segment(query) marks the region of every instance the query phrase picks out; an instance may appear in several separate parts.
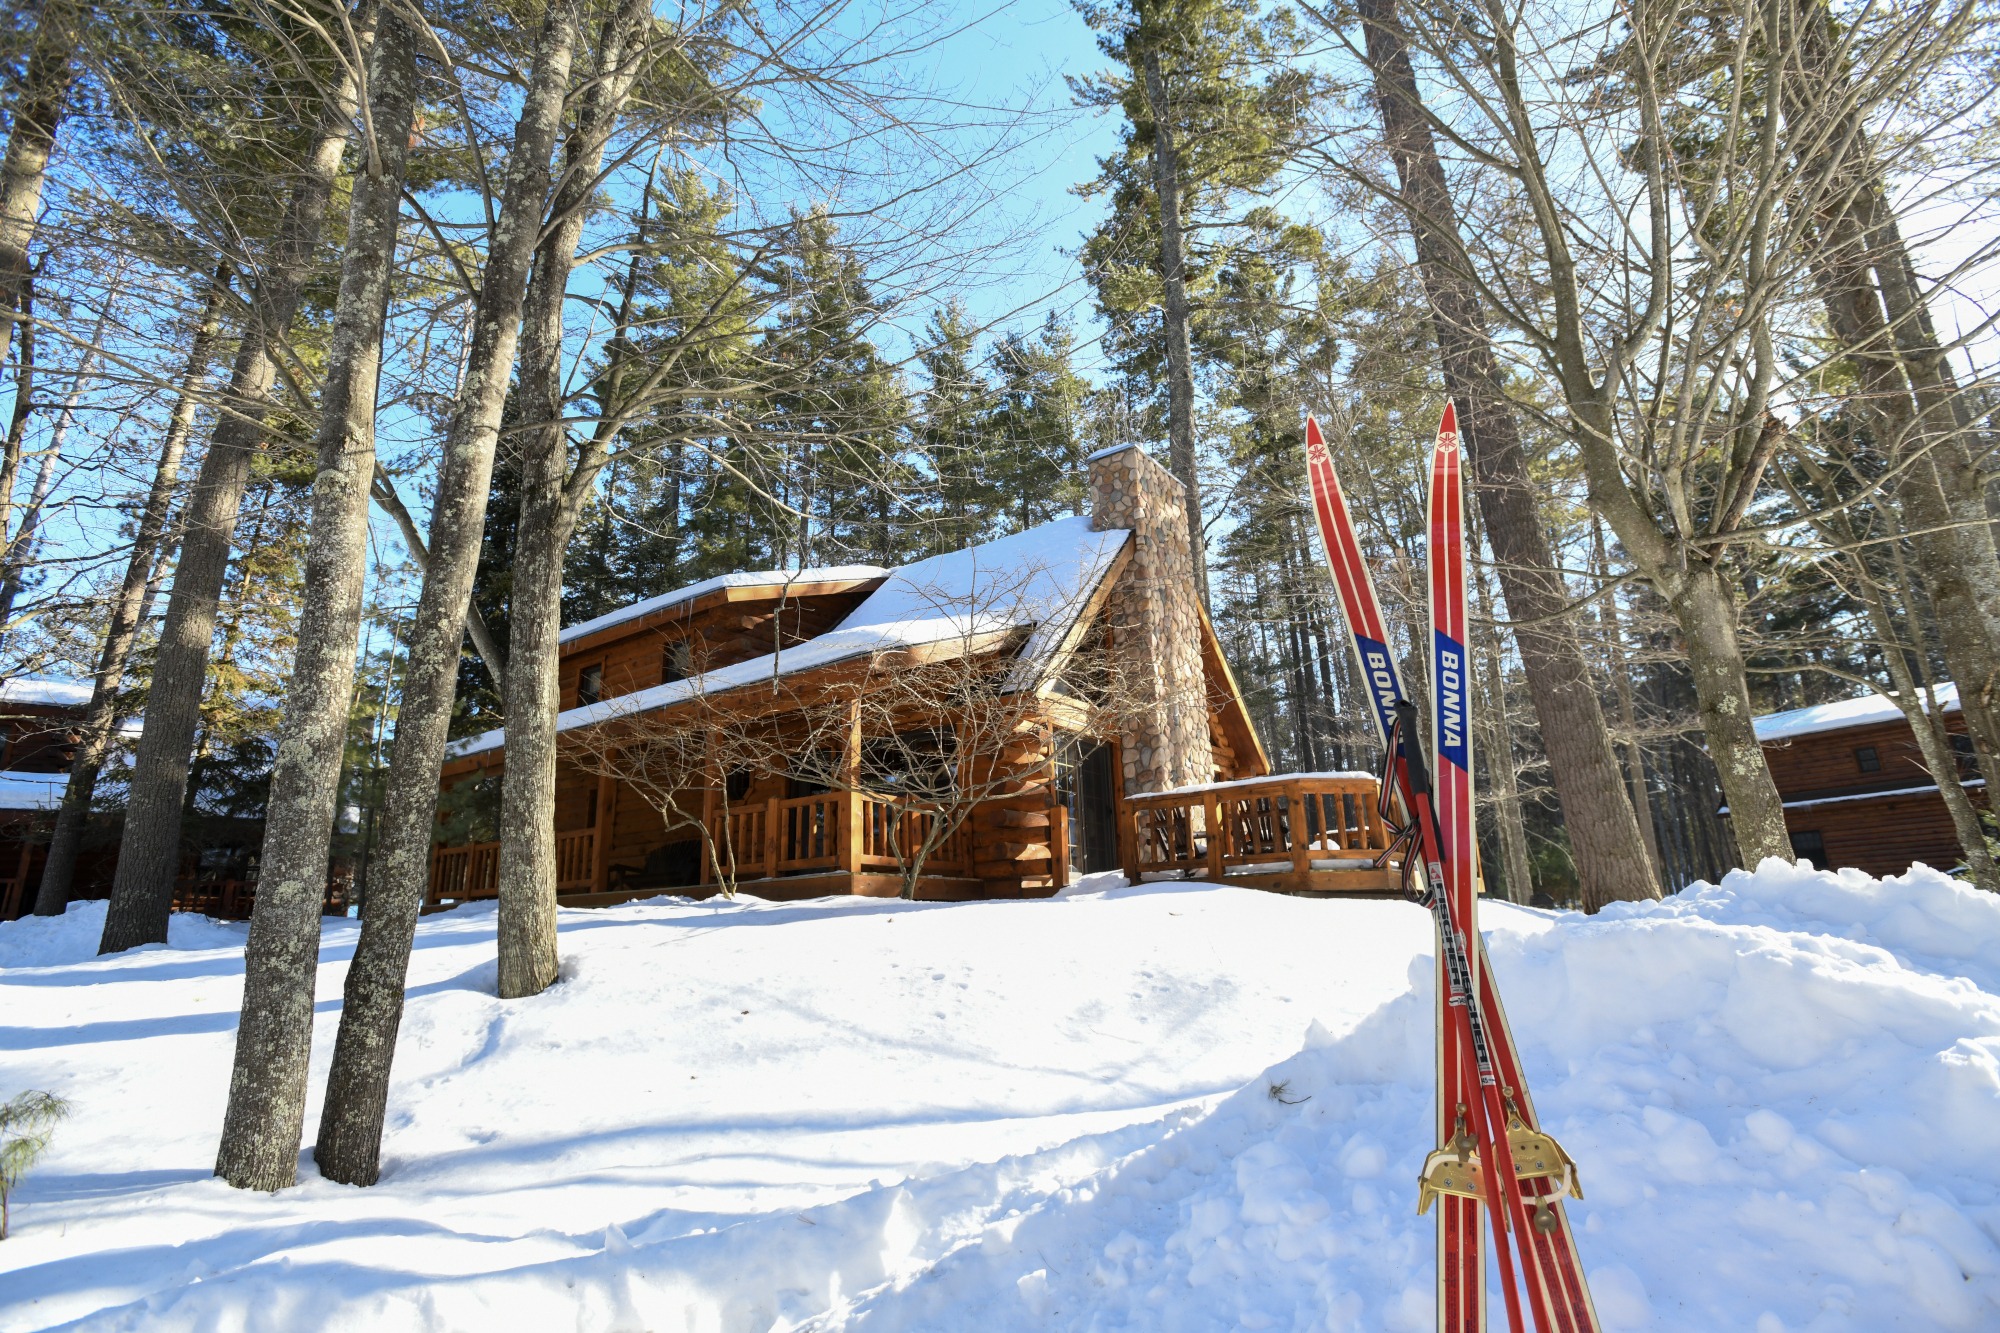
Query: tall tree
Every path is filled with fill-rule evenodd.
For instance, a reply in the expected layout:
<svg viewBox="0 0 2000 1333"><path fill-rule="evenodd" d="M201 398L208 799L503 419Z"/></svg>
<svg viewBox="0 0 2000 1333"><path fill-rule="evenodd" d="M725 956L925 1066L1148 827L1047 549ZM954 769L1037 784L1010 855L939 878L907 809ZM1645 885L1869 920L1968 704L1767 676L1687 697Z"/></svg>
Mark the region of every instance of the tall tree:
<svg viewBox="0 0 2000 1333"><path fill-rule="evenodd" d="M1359 7L1376 101L1401 188L1393 193L1413 235L1419 271L1429 303L1447 391L1458 406L1462 440L1472 465L1476 494L1540 726L1588 911L1613 901L1652 898L1659 895L1634 807L1623 795L1618 765L1590 669L1564 615L1569 598L1541 515L1515 415L1503 391L1490 340L1488 318L1474 281L1456 263L1463 250L1457 210L1418 87L1394 0L1361 0Z"/></svg>
<svg viewBox="0 0 2000 1333"><path fill-rule="evenodd" d="M519 402L519 510L509 623L505 757L502 780L502 834L498 875L499 994L505 999L534 995L557 977L555 793L562 575L565 552L578 515L603 463L603 448L591 452L572 470L562 380L564 309L577 252L599 186L605 148L618 126L626 100L646 65L659 59L650 0L624 0L604 20L595 45L595 68L573 119L561 172L528 287L522 326Z"/></svg>
<svg viewBox="0 0 2000 1333"><path fill-rule="evenodd" d="M0 320L5 322L5 333L0 335L0 360L4 357L20 318L26 314L31 272L28 251L35 230L50 159L75 78L74 50L89 10L74 0L43 0L34 13L34 31L25 68L18 85L7 91L12 122L4 155L0 160Z"/></svg>
<svg viewBox="0 0 2000 1333"><path fill-rule="evenodd" d="M371 904L347 976L344 1002L315 1155L323 1175L344 1183L371 1184L377 1179L389 1075L404 1002L404 981L429 870L439 767L445 744L500 424L519 344L525 288L549 197L551 158L559 135L581 18L577 0L554 0L542 12L487 247L462 385L446 438L433 502L428 561L416 612L383 810L381 842L369 872Z"/></svg>
<svg viewBox="0 0 2000 1333"><path fill-rule="evenodd" d="M327 92L316 134L291 183L287 203L249 301L230 382L187 506L180 551L147 702L146 725L136 753L121 851L100 949L107 953L165 940L181 838L181 817L217 611L252 459L265 432L278 345L285 338L313 270L321 231L356 109L357 77L345 64ZM377 17L376 0L362 0L347 23L358 47L371 43Z"/></svg>
<svg viewBox="0 0 2000 1333"><path fill-rule="evenodd" d="M1773 26L1783 106L1802 166L1800 208L1809 211L1822 232L1813 272L1831 329L1856 372L1858 405L1883 456L1940 640L1989 789L2000 789L2000 562L1987 509L1988 476L1974 447L1967 403L1938 339L1888 194L1887 173L1867 124L1866 109L1880 101L1879 79L1855 74L1857 57L1872 69L1886 54L1913 66L1934 67L1971 23L1971 12L1935 13L1937 29L1909 31L1914 13L1863 49L1864 30L1840 26L1823 2L1804 0L1783 5Z"/></svg>
<svg viewBox="0 0 2000 1333"><path fill-rule="evenodd" d="M368 54L362 166L354 181L317 445L318 461L296 654L288 687L266 811L264 853L245 959L245 981L229 1098L215 1172L237 1188L276 1190L294 1184L304 1115L322 904L353 682L367 560L368 514L375 469L374 426L382 341L394 265L409 142L417 104L416 35L404 14L393 7L382 19Z"/></svg>
<svg viewBox="0 0 2000 1333"><path fill-rule="evenodd" d="M1087 105L1120 108L1126 120L1121 152L1101 161L1101 176L1085 190L1112 189L1113 215L1086 250L1101 306L1129 315L1150 306L1159 310L1148 358L1164 373L1170 464L1184 486L1197 583L1204 605L1208 599L1205 522L1198 462L1195 350L1200 275L1226 245L1227 213L1241 194L1266 189L1288 161L1302 131L1313 80L1297 62L1292 15L1282 8L1262 16L1251 0L1134 0L1111 5L1078 0L1078 8L1099 35L1099 49L1123 70L1071 83L1077 97ZM1143 268L1146 282L1130 281Z"/></svg>

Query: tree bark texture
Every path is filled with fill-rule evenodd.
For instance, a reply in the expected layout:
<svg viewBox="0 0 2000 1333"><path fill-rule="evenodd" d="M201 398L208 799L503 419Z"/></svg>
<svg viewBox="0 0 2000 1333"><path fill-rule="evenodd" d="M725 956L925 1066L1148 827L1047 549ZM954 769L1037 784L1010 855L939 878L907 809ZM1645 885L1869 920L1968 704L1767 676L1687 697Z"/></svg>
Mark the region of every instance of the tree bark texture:
<svg viewBox="0 0 2000 1333"><path fill-rule="evenodd" d="M13 109L13 126L0 167L0 319L5 321L5 332L0 334L0 360L8 351L30 273L28 250L36 224L47 167L74 80L73 54L83 14L73 0L44 0L36 23L28 60Z"/></svg>
<svg viewBox="0 0 2000 1333"><path fill-rule="evenodd" d="M1720 569L1711 564L1691 564L1689 570L1663 591L1682 633L1695 691L1698 713L1720 781L1740 854L1750 868L1769 856L1790 860L1792 853L1782 803L1757 740L1736 623L1737 613L1730 584Z"/></svg>
<svg viewBox="0 0 2000 1333"><path fill-rule="evenodd" d="M1401 202L1411 227L1450 395L1458 406L1461 437L1472 464L1478 501L1526 675L1588 911L1611 902L1659 897L1636 812L1628 799L1597 691L1577 640L1561 614L1568 600L1536 501L1516 421L1502 390L1479 295L1458 262L1458 216L1417 89L1394 0L1361 0L1360 9L1380 114L1401 185Z"/></svg>
<svg viewBox="0 0 2000 1333"><path fill-rule="evenodd" d="M501 417L518 345L525 283L542 224L551 156L559 131L577 34L577 10L573 0L557 0L544 14L517 124L477 302L466 375L446 438L433 506L430 555L411 632L404 684L383 809L382 838L370 871L370 901L345 985L345 998L315 1153L322 1175L347 1184L372 1184L377 1178L390 1071L404 1002L404 985L414 932L428 880L439 774L464 636L464 619L477 562Z"/></svg>
<svg viewBox="0 0 2000 1333"><path fill-rule="evenodd" d="M297 643L267 801L263 859L245 954L245 977L231 1083L215 1173L237 1188L277 1190L295 1183L304 1116L321 920L331 836L349 716L366 574L369 505L375 467L374 427L383 335L392 281L409 142L417 101L416 35L393 7L379 25L367 68L369 141L354 182L317 439L318 453Z"/></svg>
<svg viewBox="0 0 2000 1333"><path fill-rule="evenodd" d="M75 750L34 907L37 915L61 915L66 909L95 788L119 715L118 698L135 638L147 606L187 442L200 401L200 389L218 342L227 276L220 270L213 276L161 446L160 458L135 530L127 565L114 601L93 679L92 695L79 726Z"/></svg>
<svg viewBox="0 0 2000 1333"><path fill-rule="evenodd" d="M570 477L568 433L562 422L563 313L567 287L596 187L604 150L637 73L636 51L651 20L651 0L626 0L605 23L598 46L596 77L578 109L550 212L553 220L538 248L523 317L521 365L516 396L519 418L533 424L521 433L519 513L509 608L509 671L504 685L506 726L498 884L498 992L503 999L539 994L557 977L555 815L560 607L565 552L596 468L582 459L589 476Z"/></svg>
<svg viewBox="0 0 2000 1333"><path fill-rule="evenodd" d="M1148 50L1143 59L1143 76L1149 108L1154 122L1154 182L1161 215L1161 276L1163 287L1163 332L1166 338L1169 375L1169 449L1172 466L1184 485L1196 588L1204 606L1209 603L1201 490L1197 473L1191 340L1191 315L1186 286L1186 248L1181 205L1182 187L1179 158L1170 115L1170 104L1157 50Z"/></svg>
<svg viewBox="0 0 2000 1333"><path fill-rule="evenodd" d="M243 496L262 432L275 372L274 347L286 336L309 276L356 108L356 79L344 76L324 108L321 129L296 179L247 312L227 393L185 510L180 550L145 711L145 725L136 752L123 839L100 951L106 953L164 941L180 854L182 813L218 607ZM371 43L376 14L373 0L364 0L353 18L358 40Z"/></svg>

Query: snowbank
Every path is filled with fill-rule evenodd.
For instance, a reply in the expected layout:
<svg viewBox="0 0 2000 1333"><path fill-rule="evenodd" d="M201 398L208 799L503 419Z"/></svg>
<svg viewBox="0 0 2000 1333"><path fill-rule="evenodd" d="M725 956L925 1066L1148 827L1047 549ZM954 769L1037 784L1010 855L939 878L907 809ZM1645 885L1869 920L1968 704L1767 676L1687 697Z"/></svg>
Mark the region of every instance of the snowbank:
<svg viewBox="0 0 2000 1333"><path fill-rule="evenodd" d="M19 1238L0 1246L0 1328L459 1328L987 1330L1429 1329L1432 1240L1412 1187L1430 1125L1429 935L1423 914L1397 902L1323 903L1185 883L1096 890L1099 881L1047 902L933 905L868 902L702 905L667 900L563 917L564 981L532 1002L494 999L491 910L457 910L422 923L381 1186L363 1192L306 1179L278 1197L243 1196L209 1180L241 954L219 937L100 961L62 938L96 939L91 915L0 928L0 1087L49 1086L79 1103L47 1163L21 1193ZM1579 1158L1588 1200L1572 1208L1607 1329L1792 1330L1984 1329L2000 1323L2000 981L2000 904L1923 868L1886 882L1767 863L1759 872L1591 918L1493 905L1483 918L1543 1118ZM321 1042L327 1041L353 927L334 922L320 974Z"/></svg>

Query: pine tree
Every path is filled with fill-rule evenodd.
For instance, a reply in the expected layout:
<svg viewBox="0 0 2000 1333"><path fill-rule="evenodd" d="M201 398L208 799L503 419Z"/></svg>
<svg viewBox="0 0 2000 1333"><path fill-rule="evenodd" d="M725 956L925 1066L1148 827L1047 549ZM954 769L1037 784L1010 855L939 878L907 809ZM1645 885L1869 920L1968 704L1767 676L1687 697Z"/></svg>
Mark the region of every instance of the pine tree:
<svg viewBox="0 0 2000 1333"><path fill-rule="evenodd" d="M1244 194L1265 190L1287 162L1302 132L1315 81L1301 62L1294 16L1282 7L1262 14L1252 0L1132 0L1116 5L1077 0L1079 10L1099 36L1099 49L1123 68L1070 83L1081 103L1120 110L1126 119L1121 152L1100 161L1101 175L1083 188L1086 193L1110 192L1112 215L1085 244L1086 269L1117 343L1112 349L1122 374L1143 380L1164 417L1172 468L1184 485L1198 585L1207 601L1205 526L1197 435L1195 346L1206 285L1232 241L1233 212Z"/></svg>
<svg viewBox="0 0 2000 1333"><path fill-rule="evenodd" d="M1032 337L1013 330L1002 335L989 354L995 400L984 439L988 469L998 492L996 519L1008 530L1019 531L1067 513L1081 513L1085 494L1083 459L1087 452L1089 383L1074 369L1075 333L1052 311Z"/></svg>

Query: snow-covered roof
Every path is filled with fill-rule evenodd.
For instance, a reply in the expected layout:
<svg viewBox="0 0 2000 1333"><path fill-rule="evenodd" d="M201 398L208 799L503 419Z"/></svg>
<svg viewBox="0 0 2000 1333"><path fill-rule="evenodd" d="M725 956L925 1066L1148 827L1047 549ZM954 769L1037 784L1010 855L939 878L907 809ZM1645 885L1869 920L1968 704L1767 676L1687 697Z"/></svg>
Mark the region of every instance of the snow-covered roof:
<svg viewBox="0 0 2000 1333"><path fill-rule="evenodd" d="M78 682L51 677L19 676L0 681L0 704L34 704L68 706L82 706L88 704L93 692L92 682Z"/></svg>
<svg viewBox="0 0 2000 1333"><path fill-rule="evenodd" d="M567 643L619 624L642 617L663 608L692 601L709 593L728 588L766 588L781 589L787 585L869 580L887 574L886 569L870 564L790 570L747 571L717 576L643 600L566 628L559 635L559 643Z"/></svg>
<svg viewBox="0 0 2000 1333"><path fill-rule="evenodd" d="M13 771L0 771L0 810L51 810L60 806L69 774Z"/></svg>
<svg viewBox="0 0 2000 1333"><path fill-rule="evenodd" d="M1013 686L1018 689L1066 638L1129 536L1128 530L1094 531L1087 518L1070 516L1020 533L898 568L834 629L797 645L709 672L564 711L558 715L559 732L669 705L703 692L711 695L760 681L869 654L959 641L969 645L988 642L995 635L1022 628L1033 630L1020 650ZM460 758L492 750L504 744L504 730L495 729L450 745L447 758Z"/></svg>
<svg viewBox="0 0 2000 1333"><path fill-rule="evenodd" d="M1866 696L1756 717L1753 721L1756 736L1761 743L1800 736L1898 720L1904 715L1894 698L1872 693ZM1955 684L1947 683L1937 687L1936 696L1941 707L1949 712L1957 709L1957 689Z"/></svg>

